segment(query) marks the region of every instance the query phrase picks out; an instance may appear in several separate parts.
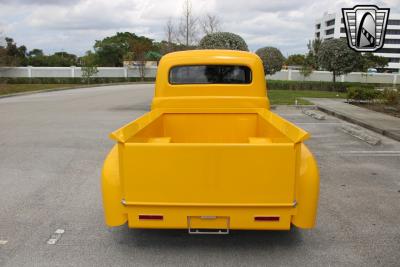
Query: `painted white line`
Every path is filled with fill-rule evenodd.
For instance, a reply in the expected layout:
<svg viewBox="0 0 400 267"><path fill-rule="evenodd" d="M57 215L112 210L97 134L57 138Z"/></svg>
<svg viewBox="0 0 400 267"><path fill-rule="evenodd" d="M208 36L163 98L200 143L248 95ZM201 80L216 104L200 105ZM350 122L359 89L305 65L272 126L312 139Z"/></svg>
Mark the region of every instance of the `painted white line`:
<svg viewBox="0 0 400 267"><path fill-rule="evenodd" d="M343 154L343 156L351 156L349 155L360 157L393 157L397 158L395 157L400 157L400 154Z"/></svg>
<svg viewBox="0 0 400 267"><path fill-rule="evenodd" d="M400 151L337 151L337 153L354 154L400 154Z"/></svg>
<svg viewBox="0 0 400 267"><path fill-rule="evenodd" d="M58 229L54 232L57 234L61 234L65 233L65 230L63 229Z"/></svg>
<svg viewBox="0 0 400 267"><path fill-rule="evenodd" d="M0 240L0 245L4 245L8 243L8 240Z"/></svg>
<svg viewBox="0 0 400 267"><path fill-rule="evenodd" d="M54 238L50 238L47 242L47 244L52 245L56 244L56 243L58 239Z"/></svg>
<svg viewBox="0 0 400 267"><path fill-rule="evenodd" d="M340 122L305 122L301 123L301 122L299 123L295 122L296 126L297 124L300 125L330 125L343 124Z"/></svg>
<svg viewBox="0 0 400 267"><path fill-rule="evenodd" d="M320 151L319 152L315 152L313 153L317 156L323 156L335 154L339 156L339 155L345 157L351 156L364 157L400 157L400 151L332 151L323 151L325 152Z"/></svg>
<svg viewBox="0 0 400 267"><path fill-rule="evenodd" d="M279 115L283 117L286 116L290 117L288 116L297 117L303 117L304 115L305 114L297 113L292 113L294 114L286 113L279 113L279 111L277 112L278 114Z"/></svg>
<svg viewBox="0 0 400 267"><path fill-rule="evenodd" d="M59 240L61 237L65 232L65 230L63 229L57 229L50 237L47 241L47 244L51 245L55 245Z"/></svg>
<svg viewBox="0 0 400 267"><path fill-rule="evenodd" d="M325 114L322 113L318 111L314 110L307 109L303 109L302 112L303 113L315 119L320 120L325 120L326 118Z"/></svg>

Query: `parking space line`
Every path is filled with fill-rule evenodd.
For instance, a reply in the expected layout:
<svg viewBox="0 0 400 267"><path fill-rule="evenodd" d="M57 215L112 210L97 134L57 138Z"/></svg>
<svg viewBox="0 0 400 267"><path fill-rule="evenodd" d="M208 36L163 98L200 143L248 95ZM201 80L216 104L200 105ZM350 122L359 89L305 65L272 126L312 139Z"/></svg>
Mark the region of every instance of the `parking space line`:
<svg viewBox="0 0 400 267"><path fill-rule="evenodd" d="M47 241L47 244L51 245L55 245L59 240L61 237L65 232L65 230L63 229L57 229L50 237Z"/></svg>
<svg viewBox="0 0 400 267"><path fill-rule="evenodd" d="M315 121L317 122L302 122L296 123L294 124L301 125L312 125L316 124L321 125L330 125L343 124L340 122L319 122Z"/></svg>
<svg viewBox="0 0 400 267"><path fill-rule="evenodd" d="M369 153L376 154L400 154L400 151L358 151L352 150L354 151L339 151L339 153L356 154L371 154Z"/></svg>
<svg viewBox="0 0 400 267"><path fill-rule="evenodd" d="M400 151L325 151L323 152L319 151L321 152L316 152L313 154L318 155L324 155L329 153L330 154L335 154L347 156L366 156L385 157L400 157Z"/></svg>

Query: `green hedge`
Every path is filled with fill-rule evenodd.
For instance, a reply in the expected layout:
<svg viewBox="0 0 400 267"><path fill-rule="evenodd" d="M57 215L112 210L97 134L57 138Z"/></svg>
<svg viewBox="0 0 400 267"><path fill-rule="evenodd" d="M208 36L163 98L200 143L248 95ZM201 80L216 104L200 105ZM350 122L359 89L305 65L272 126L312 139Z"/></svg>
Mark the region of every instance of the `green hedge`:
<svg viewBox="0 0 400 267"><path fill-rule="evenodd" d="M342 82L336 82L338 83L319 81L296 81L274 80L267 80L268 90L305 90L324 91L328 91L347 92L347 89L354 87L363 88L367 88L384 87L391 86L393 85L373 84L358 83Z"/></svg>
<svg viewBox="0 0 400 267"><path fill-rule="evenodd" d="M28 78L22 77L20 78L0 78L0 82L5 82L11 84L87 84L87 81L82 78ZM90 83L93 84L114 83L133 82L137 82L142 81L141 78L135 77L124 78L114 77L105 78L101 77L95 77L90 79ZM155 78L145 78L144 81L151 82L155 80Z"/></svg>
<svg viewBox="0 0 400 267"><path fill-rule="evenodd" d="M397 105L400 101L400 92L397 90L392 89L394 88L386 88L382 91L372 89L360 88L354 87L356 88L349 88L348 92L347 93L347 99L350 100L363 102L372 102L377 101L383 103L381 102L391 105Z"/></svg>
<svg viewBox="0 0 400 267"><path fill-rule="evenodd" d="M391 87L394 85L388 84L375 84L355 83L345 82L343 83L339 82L335 83L331 82L313 81L296 81L274 80L268 80L267 82L269 90L304 90L327 91L347 92L351 88L369 88L371 89L377 87ZM86 84L87 82L81 78L0 78L0 83L5 82L11 84ZM132 82L138 82L142 80L138 77L122 78L99 78L91 78L91 84L117 83ZM145 82L153 82L156 78L145 78ZM400 88L399 84L396 88Z"/></svg>
<svg viewBox="0 0 400 267"><path fill-rule="evenodd" d="M348 89L347 95L347 99L358 100L372 100L381 97L382 92L372 89L374 88L366 88L352 87Z"/></svg>

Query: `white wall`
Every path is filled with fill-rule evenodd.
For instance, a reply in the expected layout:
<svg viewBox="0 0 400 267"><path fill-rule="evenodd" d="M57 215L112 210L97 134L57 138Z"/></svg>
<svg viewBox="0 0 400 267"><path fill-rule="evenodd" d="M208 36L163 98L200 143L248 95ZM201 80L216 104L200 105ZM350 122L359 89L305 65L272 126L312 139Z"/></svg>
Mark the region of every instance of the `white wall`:
<svg viewBox="0 0 400 267"><path fill-rule="evenodd" d="M346 75L339 76L335 77L337 82L352 82L375 83L400 84L400 74L390 73L371 73L353 72ZM332 73L327 71L315 71L311 73L311 75L306 78L302 76L299 70L283 70L272 75L266 75L267 79L274 80L278 80L309 81L332 81Z"/></svg>
<svg viewBox="0 0 400 267"><path fill-rule="evenodd" d="M70 77L72 78L76 77L77 78L82 77L81 67L29 67L4 67L0 68L0 77L25 77L30 78L49 77L66 78ZM123 67L99 67L98 70L99 72L93 77L118 77L122 78L135 77L140 77L139 70L137 67L133 68ZM147 67L146 70L146 77L155 77L156 75L157 67Z"/></svg>
<svg viewBox="0 0 400 267"><path fill-rule="evenodd" d="M25 77L30 78L45 77L77 77L77 78L81 77L81 67L10 67L4 68L0 68L0 77ZM349 74L337 77L337 82L356 82L377 83L400 84L400 74L380 73L369 74L358 72L354 72ZM272 75L267 75L267 79L275 80L312 81L332 81L332 73L325 71L314 71L306 79L302 76L299 70L283 70ZM116 67L98 67L99 72L94 77L118 77L122 78L135 77L140 77L138 68ZM146 77L156 77L157 67L148 67L146 70Z"/></svg>

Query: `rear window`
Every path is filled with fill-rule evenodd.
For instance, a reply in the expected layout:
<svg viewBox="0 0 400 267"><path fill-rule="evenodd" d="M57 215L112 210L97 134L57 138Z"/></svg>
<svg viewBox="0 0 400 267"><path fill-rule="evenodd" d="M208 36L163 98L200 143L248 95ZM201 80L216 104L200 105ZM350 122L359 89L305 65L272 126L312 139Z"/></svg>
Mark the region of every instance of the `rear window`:
<svg viewBox="0 0 400 267"><path fill-rule="evenodd" d="M169 75L169 83L172 84L247 84L251 83L252 77L250 68L246 66L228 65L194 65L190 66L178 66L171 68Z"/></svg>

